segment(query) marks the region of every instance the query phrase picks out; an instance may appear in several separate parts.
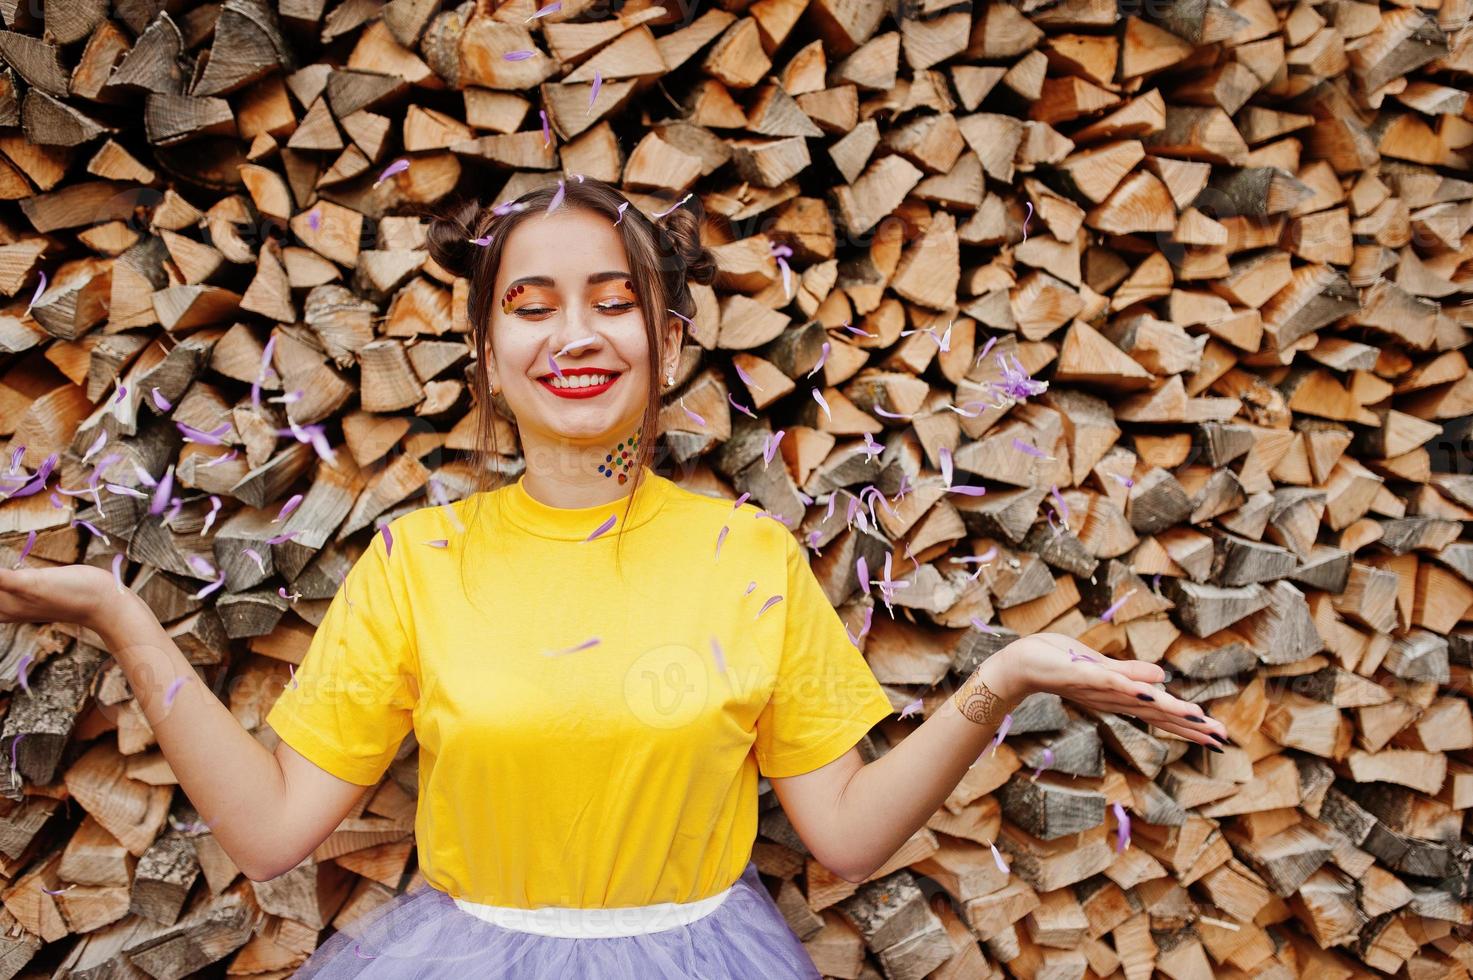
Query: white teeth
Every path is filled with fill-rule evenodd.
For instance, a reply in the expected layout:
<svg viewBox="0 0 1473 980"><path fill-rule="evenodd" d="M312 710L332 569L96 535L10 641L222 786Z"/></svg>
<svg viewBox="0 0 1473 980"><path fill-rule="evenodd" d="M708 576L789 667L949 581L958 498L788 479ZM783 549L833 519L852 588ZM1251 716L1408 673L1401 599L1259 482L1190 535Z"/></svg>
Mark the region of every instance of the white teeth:
<svg viewBox="0 0 1473 980"><path fill-rule="evenodd" d="M561 377L553 376L549 382L552 386L559 388L580 388L600 385L609 380L611 375L570 375Z"/></svg>

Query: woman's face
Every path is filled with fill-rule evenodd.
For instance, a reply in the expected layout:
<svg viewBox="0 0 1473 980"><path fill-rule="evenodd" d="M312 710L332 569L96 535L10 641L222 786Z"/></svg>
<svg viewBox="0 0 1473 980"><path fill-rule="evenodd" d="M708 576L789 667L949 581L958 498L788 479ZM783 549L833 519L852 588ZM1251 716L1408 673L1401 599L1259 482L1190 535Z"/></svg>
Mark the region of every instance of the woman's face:
<svg viewBox="0 0 1473 980"><path fill-rule="evenodd" d="M640 425L646 404L651 368L644 311L639 307L623 242L609 218L581 209L563 206L549 215L539 214L520 222L507 236L494 288L489 375L513 410L524 449L553 449L560 442L601 450L628 437ZM667 364L673 366L681 321L660 317L667 330ZM570 397L566 382L584 384L580 397ZM559 382L549 360L551 354L566 378ZM602 376L584 383L577 379L595 373Z"/></svg>

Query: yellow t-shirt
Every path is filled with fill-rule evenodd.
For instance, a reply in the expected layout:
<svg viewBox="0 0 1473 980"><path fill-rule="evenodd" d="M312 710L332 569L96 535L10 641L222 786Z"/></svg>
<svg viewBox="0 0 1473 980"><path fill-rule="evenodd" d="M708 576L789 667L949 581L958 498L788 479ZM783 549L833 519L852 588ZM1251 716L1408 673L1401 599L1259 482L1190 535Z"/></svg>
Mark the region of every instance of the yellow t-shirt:
<svg viewBox="0 0 1473 980"><path fill-rule="evenodd" d="M623 535L621 577L613 562L618 525L586 541L612 514L622 523L629 498L589 508L557 508L532 498L521 481L444 506L430 506L394 519L350 568L294 677L265 719L284 741L321 768L355 784L376 784L411 728L419 744L417 839L420 867L431 885L467 901L514 907L613 907L699 900L731 886L748 863L757 827L758 775L789 776L814 770L841 756L893 708L811 570L793 532L749 502L741 505L690 491L646 468Z"/></svg>

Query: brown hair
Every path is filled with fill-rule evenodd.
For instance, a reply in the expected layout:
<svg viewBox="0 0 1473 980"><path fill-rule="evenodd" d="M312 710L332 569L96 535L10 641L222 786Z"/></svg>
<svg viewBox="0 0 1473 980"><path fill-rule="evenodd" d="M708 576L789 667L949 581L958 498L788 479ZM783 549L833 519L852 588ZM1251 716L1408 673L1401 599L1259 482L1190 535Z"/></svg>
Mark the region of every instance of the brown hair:
<svg viewBox="0 0 1473 980"><path fill-rule="evenodd" d="M493 489L492 470L496 455L491 393L486 369L490 356L494 285L509 232L528 217L546 212L557 196L559 208L578 208L604 216L619 230L630 265L634 290L644 316L650 361L648 397L633 462L634 481L618 531L619 544L646 466L652 466L662 403L660 365L666 352L661 349L666 310L690 319L696 311L688 280L710 285L717 275L715 257L700 241L701 219L690 209L700 203L694 195L659 218L649 218L610 183L589 177L572 177L522 195L514 201L486 209L478 200L465 200L430 212L427 241L430 256L446 271L469 280L468 312L471 338L479 363L472 377L473 395L480 410L473 458L479 492Z"/></svg>

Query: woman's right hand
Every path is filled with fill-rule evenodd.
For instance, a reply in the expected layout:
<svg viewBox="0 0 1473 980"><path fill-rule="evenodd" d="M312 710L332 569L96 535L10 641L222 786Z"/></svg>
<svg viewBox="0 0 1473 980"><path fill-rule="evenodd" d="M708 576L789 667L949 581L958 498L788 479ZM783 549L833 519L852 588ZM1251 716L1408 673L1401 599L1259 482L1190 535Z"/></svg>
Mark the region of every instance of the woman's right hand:
<svg viewBox="0 0 1473 980"><path fill-rule="evenodd" d="M132 592L119 593L109 571L92 565L74 564L42 568L0 569L0 622L74 623L95 630L108 616L120 600L125 600Z"/></svg>

